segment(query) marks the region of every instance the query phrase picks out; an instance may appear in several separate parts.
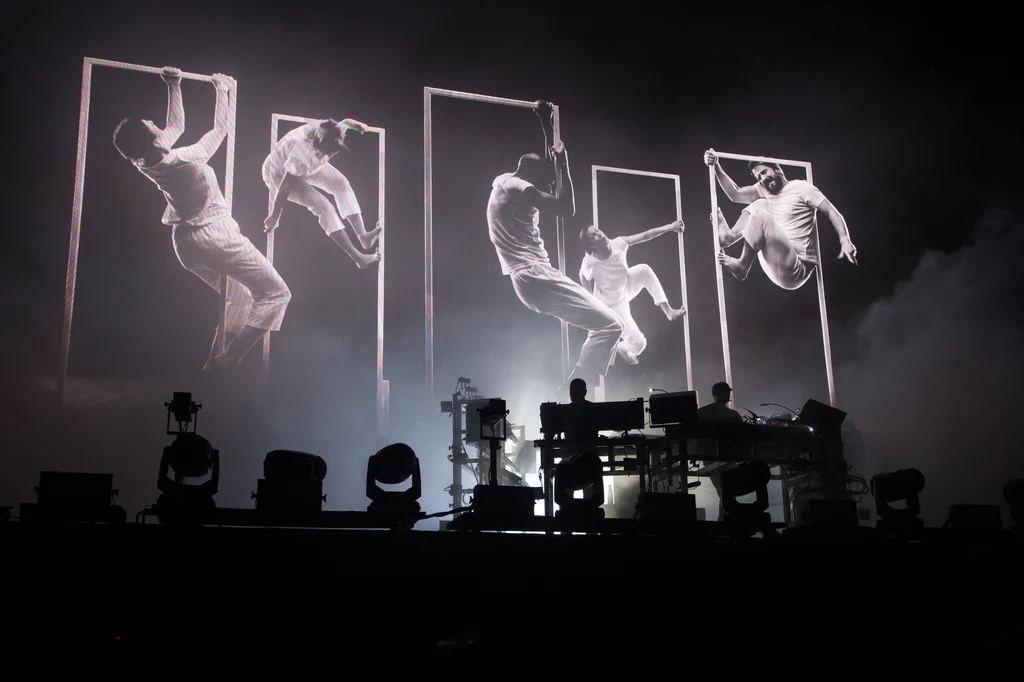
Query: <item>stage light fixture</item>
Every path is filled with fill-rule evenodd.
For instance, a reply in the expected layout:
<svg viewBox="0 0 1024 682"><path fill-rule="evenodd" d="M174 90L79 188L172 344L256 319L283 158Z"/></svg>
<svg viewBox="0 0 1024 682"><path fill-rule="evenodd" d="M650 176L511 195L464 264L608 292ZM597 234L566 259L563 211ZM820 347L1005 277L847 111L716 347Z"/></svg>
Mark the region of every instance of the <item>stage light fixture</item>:
<svg viewBox="0 0 1024 682"><path fill-rule="evenodd" d="M267 454L264 461L264 478L257 480L257 491L252 495L256 500L256 510L276 514L320 514L327 496L323 493L323 484L327 471L326 461L319 456L303 452L287 450L274 450Z"/></svg>
<svg viewBox="0 0 1024 682"><path fill-rule="evenodd" d="M420 506L418 501L421 495L420 462L411 447L403 443L394 443L383 448L368 459L366 479L366 495L371 501L367 512L389 519L395 526L413 526L420 516ZM384 491L379 484L397 485L411 479L411 486L403 491Z"/></svg>
<svg viewBox="0 0 1024 682"><path fill-rule="evenodd" d="M910 468L875 475L871 478L870 489L875 501L875 510L879 520L876 525L879 530L890 531L903 531L923 529L923 521L919 518L921 510L919 496L925 486L925 477L919 470ZM902 501L906 503L906 508L894 508L891 504Z"/></svg>
<svg viewBox="0 0 1024 682"><path fill-rule="evenodd" d="M1013 479L1005 485L1003 491L1004 499L1010 510L1011 516L1017 528L1024 528L1024 479Z"/></svg>
<svg viewBox="0 0 1024 682"><path fill-rule="evenodd" d="M724 521L737 530L743 529L746 533L752 533L767 529L770 523L770 516L767 512L769 502L767 486L771 478L770 465L758 460L741 462L738 466L726 469L721 474L721 487L722 507L725 513ZM755 500L750 503L740 503L737 498L750 494L755 494Z"/></svg>
<svg viewBox="0 0 1024 682"><path fill-rule="evenodd" d="M161 524L201 525L210 521L216 507L213 497L218 492L220 470L219 453L208 440L195 433L196 415L203 405L192 402L190 393L175 393L171 403L164 403L168 413L167 434L176 436L173 442L164 448L159 470L157 486L161 493L156 504L157 517ZM201 484L193 485L187 483L187 478L199 478L209 474L210 478ZM170 421L173 415L179 427L176 432L170 428ZM169 470L174 470L174 480L169 477ZM193 425L193 431L187 431L189 422Z"/></svg>
<svg viewBox="0 0 1024 682"><path fill-rule="evenodd" d="M600 507L604 504L603 461L594 453L582 453L562 458L556 466L554 480L554 502L559 506L555 517L588 520L604 518L604 510ZM583 491L583 497L578 499L574 497L575 491Z"/></svg>

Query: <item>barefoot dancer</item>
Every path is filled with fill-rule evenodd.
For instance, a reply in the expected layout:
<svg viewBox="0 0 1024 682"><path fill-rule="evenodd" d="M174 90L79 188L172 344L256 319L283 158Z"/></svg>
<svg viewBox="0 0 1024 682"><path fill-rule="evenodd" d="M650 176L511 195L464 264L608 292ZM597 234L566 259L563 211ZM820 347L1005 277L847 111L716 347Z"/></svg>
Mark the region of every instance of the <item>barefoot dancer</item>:
<svg viewBox="0 0 1024 682"><path fill-rule="evenodd" d="M168 204L161 222L172 227L172 242L180 264L220 292L222 275L227 275L243 286L229 287L224 328L218 327L209 359L203 369L207 371L235 368L250 349L271 330L279 330L292 294L273 266L239 230L208 161L220 146L227 133L229 102L232 78L214 73L213 82L217 90L214 127L192 146L172 149L184 130L184 115L180 87L180 71L166 66L161 75L169 87L169 100L165 129L160 129L151 121L134 117L121 120L114 133L113 142L118 151L163 192ZM222 332L227 349L218 356Z"/></svg>
<svg viewBox="0 0 1024 682"><path fill-rule="evenodd" d="M740 188L721 168L714 150L705 152L705 163L714 168L719 185L731 201L747 205L734 227L730 228L721 210L712 218L717 221L719 236L719 261L737 280L745 280L756 254L767 276L779 287L789 290L799 289L811 276L818 259L814 229L816 211L820 210L828 216L840 239L841 251L839 256L857 265L857 250L850 237L845 219L820 190L805 180L787 180L779 165L765 161L752 161L747 165L757 183ZM743 250L739 259L726 255L723 250L743 240Z"/></svg>
<svg viewBox="0 0 1024 682"><path fill-rule="evenodd" d="M631 315L630 302L646 288L656 305L662 309L668 320L673 321L685 315L685 309L674 309L668 304L666 295L658 277L648 264L629 266L627 262L627 251L629 247L654 239L665 234L682 233L686 227L681 220L664 226L651 229L641 233L609 239L601 230L592 225L581 230L580 239L586 250L579 273L581 284L615 312L622 321L624 330L618 345L618 352L628 364L638 365L638 357L646 347L648 342Z"/></svg>
<svg viewBox="0 0 1024 682"><path fill-rule="evenodd" d="M356 248L345 231L345 221L350 225L361 246L367 250L374 245L381 231L379 223L373 230L366 230L357 200L348 179L329 162L339 151L346 149L345 136L348 129L364 134L368 129L366 125L352 119L346 119L340 122L327 119L298 127L287 134L276 143L264 163L262 169L263 178L271 194L271 209L265 223L267 233L277 228L286 200L303 206L316 216L322 228L352 259L361 270L380 260L379 251L367 254ZM333 197L334 204L322 193L318 189Z"/></svg>

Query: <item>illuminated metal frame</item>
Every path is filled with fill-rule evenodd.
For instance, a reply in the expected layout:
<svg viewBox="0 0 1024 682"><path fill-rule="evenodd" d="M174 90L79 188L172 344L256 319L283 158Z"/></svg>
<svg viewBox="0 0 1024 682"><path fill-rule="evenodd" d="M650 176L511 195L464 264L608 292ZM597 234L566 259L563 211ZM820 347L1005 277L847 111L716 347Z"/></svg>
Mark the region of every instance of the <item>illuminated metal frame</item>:
<svg viewBox="0 0 1024 682"><path fill-rule="evenodd" d="M83 61L83 68L74 191L67 270L66 275L64 316L56 388L58 402L62 404L66 384L80 240L89 116L93 66L100 66L157 75L163 73L161 68L86 57ZM229 209L232 205L235 150L235 137L237 82L232 81L232 88L229 94L228 128L226 136L226 164L224 182L224 196ZM219 316L219 326L223 329L229 279L223 276L221 283L221 308ZM212 76L201 74L180 72L181 79L213 82Z"/></svg>
<svg viewBox="0 0 1024 682"><path fill-rule="evenodd" d="M384 357L384 292L385 270L385 236L387 231L385 225L385 184L386 137L384 128L368 126L366 131L378 135L378 222L382 228L378 238L378 246L380 257L377 267L377 299L376 320L377 342L376 375L376 401L378 434L382 437L386 435L388 428L390 393L390 385L388 380L384 379L383 369ZM284 121L305 124L318 122L324 119L308 118L274 113L271 118L271 149L278 141L279 122ZM269 371L270 351L270 333L264 337L263 348L263 367L265 373ZM268 232L267 237L266 257L273 264L275 232ZM272 202L268 211L273 209Z"/></svg>
<svg viewBox="0 0 1024 682"><path fill-rule="evenodd" d="M604 172L667 179L674 181L676 220L682 221L682 211L680 175L598 165L592 165L592 200L593 222L594 226L599 228L598 193L598 171ZM682 306L687 312L683 320L684 349L687 383L687 390L693 390L688 301L686 281L684 234L680 233L677 236L680 281L682 294ZM606 378L602 375L599 380L602 400L607 387Z"/></svg>
<svg viewBox="0 0 1024 682"><path fill-rule="evenodd" d="M711 223L713 229L718 297L726 379L731 387L733 383L722 265L718 262L719 245L717 220L718 201L716 173L713 167L709 167L709 182L711 198ZM815 216L815 246L818 257L815 271L827 377L830 402L832 406L836 405L834 380L822 264L822 257L816 211ZM773 164L805 169L807 182L813 184L812 166L809 162L716 152L715 156L721 159L728 159L747 162L754 161L762 161Z"/></svg>
<svg viewBox="0 0 1024 682"><path fill-rule="evenodd" d="M434 404L434 345L433 298L432 153L431 99L434 95L458 99L537 110L537 101L525 101L435 88L424 87L424 237L425 331L426 388L428 399ZM561 358L563 381L567 378L572 367L569 358L568 324L561 320ZM565 273L564 217L556 216L556 239L558 266L560 272ZM554 140L548 141L557 149L561 144L559 106L553 106L553 130ZM560 188L562 181L561 172L556 169L556 188Z"/></svg>

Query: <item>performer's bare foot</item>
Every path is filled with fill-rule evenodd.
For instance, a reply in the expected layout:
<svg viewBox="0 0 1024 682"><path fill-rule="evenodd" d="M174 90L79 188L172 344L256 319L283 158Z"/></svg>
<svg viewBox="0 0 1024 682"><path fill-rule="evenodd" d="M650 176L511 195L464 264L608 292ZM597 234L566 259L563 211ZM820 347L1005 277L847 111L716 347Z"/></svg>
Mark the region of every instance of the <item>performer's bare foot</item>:
<svg viewBox="0 0 1024 682"><path fill-rule="evenodd" d="M366 269L370 267L374 264L380 261L381 257L379 251L375 251L374 253L368 254L359 253L353 256L354 261L359 269Z"/></svg>
<svg viewBox="0 0 1024 682"><path fill-rule="evenodd" d="M718 259L719 263L738 280L742 281L746 279L749 269L744 266L739 259L728 256L723 252L719 250Z"/></svg>
<svg viewBox="0 0 1024 682"><path fill-rule="evenodd" d="M719 246L724 249L732 245L736 240L730 234L730 227L720 207L719 209L718 207L716 216L718 233Z"/></svg>
<svg viewBox="0 0 1024 682"><path fill-rule="evenodd" d="M380 223L378 222L375 228L366 232L365 235L357 233L357 237L363 249L370 249L377 241L383 229Z"/></svg>
<svg viewBox="0 0 1024 682"><path fill-rule="evenodd" d="M686 315L686 311L685 308L675 309L670 309L665 312L666 316L669 321L674 321Z"/></svg>

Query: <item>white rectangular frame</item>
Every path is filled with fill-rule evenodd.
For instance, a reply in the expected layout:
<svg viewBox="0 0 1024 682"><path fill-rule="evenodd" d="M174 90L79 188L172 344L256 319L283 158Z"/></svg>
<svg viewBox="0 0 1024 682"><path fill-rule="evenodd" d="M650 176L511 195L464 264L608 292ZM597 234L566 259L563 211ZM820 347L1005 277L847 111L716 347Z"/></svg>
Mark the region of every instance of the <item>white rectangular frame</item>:
<svg viewBox="0 0 1024 682"><path fill-rule="evenodd" d="M64 315L56 389L58 403L63 403L66 384L80 241L85 169L88 135L89 112L91 100L92 70L94 65L156 75L162 74L162 68L87 57L83 61L83 69L74 189L68 260L66 275ZM228 130L226 136L226 162L224 184L224 195L228 208L232 208L235 149L237 82L233 81L229 97ZM221 307L218 324L223 328L229 282L226 276L221 281ZM181 79L213 82L212 76L181 71Z"/></svg>
<svg viewBox="0 0 1024 682"><path fill-rule="evenodd" d="M378 240L380 259L377 265L377 299L376 318L377 342L376 373L376 402L378 435L385 437L389 427L390 389L389 381L384 378L383 368L384 358L384 311L385 249L386 229L385 225L386 145L386 133L384 128L367 126L367 131L378 135L378 221L382 228ZM314 123L324 119L302 117L273 113L271 119L271 150L278 141L279 123L283 121L303 124ZM264 337L262 357L264 374L269 373L270 349L270 333ZM268 232L267 236L266 257L273 264L275 237L275 232ZM267 211L273 209L272 202Z"/></svg>
<svg viewBox="0 0 1024 682"><path fill-rule="evenodd" d="M716 175L713 167L709 167L709 183L711 198L711 224L713 229L718 297L726 379L730 386L734 387L732 373L722 265L717 258L719 250L718 229L715 218L718 208L718 200ZM834 408L836 404L834 379L824 284L819 232L816 212L815 214L815 248L818 255L815 271L827 377L830 403ZM807 182L813 184L812 166L810 162L718 152L714 152L718 158L749 162L754 161L763 161L781 166L799 167L805 169ZM735 401L735 390L732 396Z"/></svg>
<svg viewBox="0 0 1024 682"><path fill-rule="evenodd" d="M598 193L598 171L602 172L667 179L674 181L676 216L677 220L682 221L681 183L680 175L598 165L592 165L592 206L593 224L599 228ZM682 296L682 306L687 312L683 320L684 349L687 383L687 391L693 391L693 385L689 319L689 312L686 279L684 233L679 233L677 237L679 268ZM601 380L602 394L606 389L606 378L602 375Z"/></svg>
<svg viewBox="0 0 1024 682"><path fill-rule="evenodd" d="M432 136L431 99L433 95L520 108L537 109L537 102L520 100L428 87L424 87L424 234L425 336L426 384L427 396L431 403L435 403L434 388L434 338L433 315L433 264L432 221ZM559 272L565 274L564 217L556 215L556 245ZM568 324L561 320L561 358L563 381L567 378L571 368L569 358ZM549 142L557 149L561 144L559 106L553 106L553 140ZM556 188L561 189L562 177L561 172L556 170Z"/></svg>

